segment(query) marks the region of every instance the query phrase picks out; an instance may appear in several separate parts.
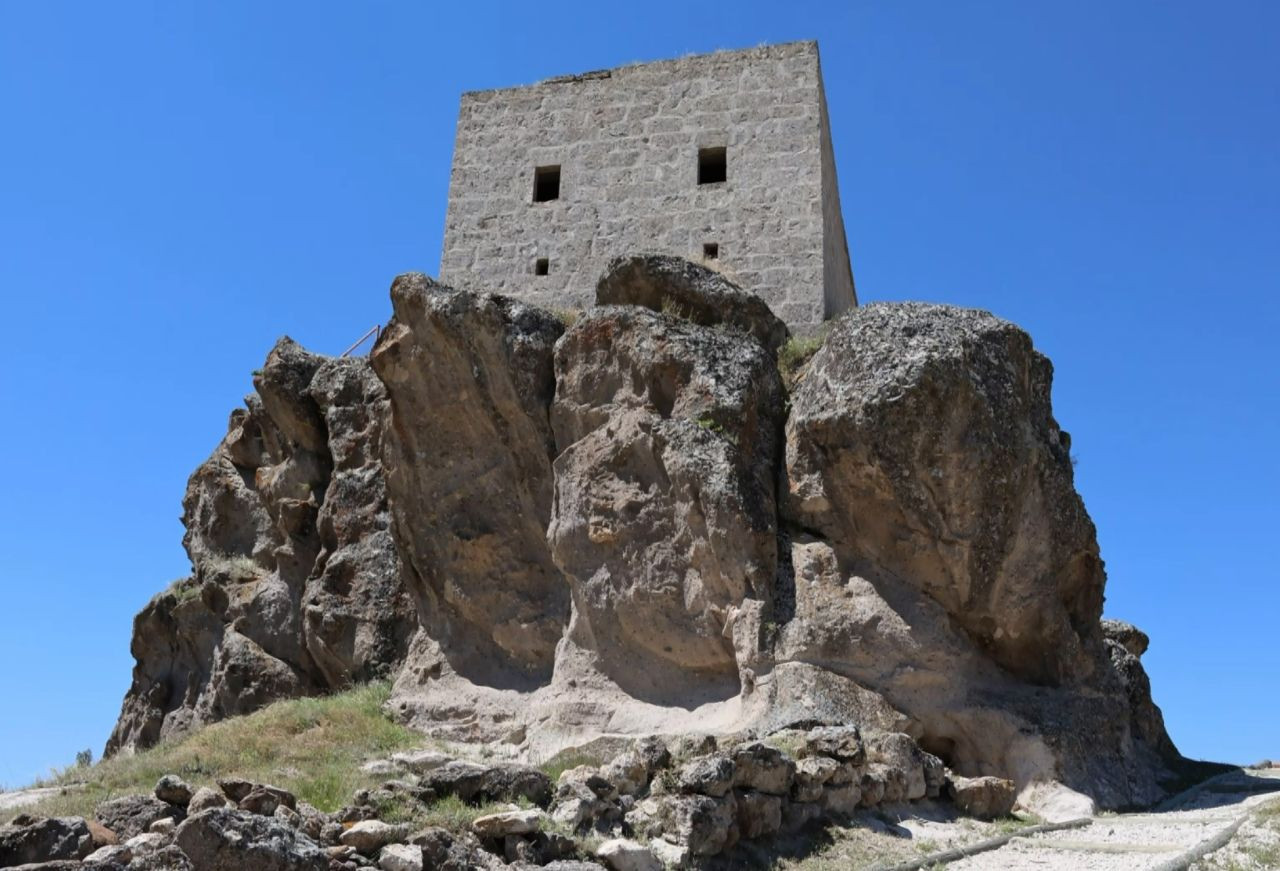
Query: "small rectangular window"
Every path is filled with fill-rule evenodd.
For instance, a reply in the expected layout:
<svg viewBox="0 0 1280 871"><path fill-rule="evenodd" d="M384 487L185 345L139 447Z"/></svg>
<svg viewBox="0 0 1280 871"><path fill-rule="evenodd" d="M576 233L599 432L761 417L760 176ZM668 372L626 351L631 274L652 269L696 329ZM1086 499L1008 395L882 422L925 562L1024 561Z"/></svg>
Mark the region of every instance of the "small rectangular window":
<svg viewBox="0 0 1280 871"><path fill-rule="evenodd" d="M712 260L718 259L719 253L719 248L718 243L704 243L703 248L703 259Z"/></svg>
<svg viewBox="0 0 1280 871"><path fill-rule="evenodd" d="M726 182L727 178L727 147L714 147L698 149L698 185Z"/></svg>
<svg viewBox="0 0 1280 871"><path fill-rule="evenodd" d="M549 274L549 258L544 257L535 259L534 270L535 275L544 276Z"/></svg>
<svg viewBox="0 0 1280 871"><path fill-rule="evenodd" d="M535 167L534 175L533 202L545 202L559 199L560 193L560 165Z"/></svg>

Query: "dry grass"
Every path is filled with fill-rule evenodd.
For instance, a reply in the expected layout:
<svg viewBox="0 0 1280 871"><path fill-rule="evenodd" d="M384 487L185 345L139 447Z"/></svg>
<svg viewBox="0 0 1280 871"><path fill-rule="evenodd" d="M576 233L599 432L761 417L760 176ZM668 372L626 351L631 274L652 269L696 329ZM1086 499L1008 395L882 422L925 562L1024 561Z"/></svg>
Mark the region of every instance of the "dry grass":
<svg viewBox="0 0 1280 871"><path fill-rule="evenodd" d="M598 767L603 765L609 760L606 756L589 748L579 747L572 747L561 751L543 763L539 767L551 780L553 784L558 782L560 776L564 771L583 765Z"/></svg>
<svg viewBox="0 0 1280 871"><path fill-rule="evenodd" d="M408 794L400 793L389 799L378 804L377 809L378 818L386 822L407 824L414 830L430 826L440 827L450 831L459 832L470 830L471 823L479 817L508 810L514 806L522 808L532 808L532 803L522 798L517 802L490 802L478 804L469 804L454 796L445 797L426 805Z"/></svg>
<svg viewBox="0 0 1280 871"><path fill-rule="evenodd" d="M149 794L161 775L178 774L194 787L215 785L215 778L233 776L280 786L324 811L334 811L350 801L353 791L376 785L380 779L360 772L360 763L367 759L424 744L422 736L390 720L381 708L391 692L387 683L374 683L330 696L279 702L253 714L216 723L193 734L133 755L115 757L90 766L74 767L55 773L52 785L68 786L68 791L22 811L42 815L68 815L89 816L100 802L130 794Z"/></svg>
<svg viewBox="0 0 1280 871"><path fill-rule="evenodd" d="M823 345L830 331L832 322L827 322L822 325L815 334L808 336L792 336L778 351L778 367L784 383L788 389L793 388L800 378L806 365Z"/></svg>

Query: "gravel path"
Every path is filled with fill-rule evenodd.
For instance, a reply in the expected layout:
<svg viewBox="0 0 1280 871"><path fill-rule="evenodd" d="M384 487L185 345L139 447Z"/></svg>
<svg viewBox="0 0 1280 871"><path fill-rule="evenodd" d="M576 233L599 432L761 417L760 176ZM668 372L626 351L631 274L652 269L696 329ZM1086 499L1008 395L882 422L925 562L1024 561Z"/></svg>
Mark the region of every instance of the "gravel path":
<svg viewBox="0 0 1280 871"><path fill-rule="evenodd" d="M0 792L0 812L6 812L16 810L26 806L32 805L47 797L61 793L65 791L65 787L49 787L18 790L6 792ZM4 821L8 821L6 816Z"/></svg>
<svg viewBox="0 0 1280 871"><path fill-rule="evenodd" d="M1038 834L1024 838L1015 838L1004 847L947 864L948 871L1011 871L1025 868L1040 871L1154 871L1185 866L1179 864L1189 852L1217 836L1234 832L1240 821L1248 818L1257 805L1275 800L1280 790L1280 772L1234 772L1208 782L1164 805L1169 809L1162 812L1108 815L1098 816L1088 828Z"/></svg>

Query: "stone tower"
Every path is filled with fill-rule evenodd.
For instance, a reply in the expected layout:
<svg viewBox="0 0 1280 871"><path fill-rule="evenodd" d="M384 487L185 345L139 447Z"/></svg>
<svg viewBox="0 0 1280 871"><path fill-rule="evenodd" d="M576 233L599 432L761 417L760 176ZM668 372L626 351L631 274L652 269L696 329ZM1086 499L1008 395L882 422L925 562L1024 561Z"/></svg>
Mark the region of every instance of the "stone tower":
<svg viewBox="0 0 1280 871"><path fill-rule="evenodd" d="M646 252L675 254L708 264L763 298L794 331L806 332L857 303L841 212L817 43L799 42L636 65L552 79L525 87L465 93L461 98L440 271L441 281L455 287L506 294L546 308L582 308L594 302L594 285L612 256Z"/></svg>

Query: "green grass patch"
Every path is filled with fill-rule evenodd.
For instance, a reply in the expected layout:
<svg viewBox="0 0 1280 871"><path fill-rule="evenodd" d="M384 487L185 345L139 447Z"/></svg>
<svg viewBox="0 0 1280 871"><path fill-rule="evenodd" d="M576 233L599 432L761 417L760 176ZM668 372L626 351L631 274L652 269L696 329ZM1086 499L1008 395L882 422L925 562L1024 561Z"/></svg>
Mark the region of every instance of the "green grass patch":
<svg viewBox="0 0 1280 871"><path fill-rule="evenodd" d="M778 351L777 359L779 371L786 386L790 389L798 380L804 368L825 342L831 328L831 322L822 325L813 336L792 336Z"/></svg>
<svg viewBox="0 0 1280 871"><path fill-rule="evenodd" d="M552 313L561 323L565 329L571 328L583 314L582 309L568 308L554 308Z"/></svg>
<svg viewBox="0 0 1280 871"><path fill-rule="evenodd" d="M391 690L387 682L363 685L339 694L279 702L250 715L232 718L133 755L119 755L90 766L78 766L55 772L50 785L67 786L66 792L19 811L48 816L91 816L98 803L129 794L150 794L161 775L177 774L193 786L214 786L218 777L238 777L283 787L323 811L333 811L348 803L354 791L374 786L385 780L359 771L364 760L423 745L423 736L392 721L382 710Z"/></svg>
<svg viewBox="0 0 1280 871"><path fill-rule="evenodd" d="M1025 814L1021 816L1008 816L991 821L993 828L1001 834L1011 834L1026 828L1042 824L1044 821L1039 817L1033 814Z"/></svg>
<svg viewBox="0 0 1280 871"><path fill-rule="evenodd" d="M553 784L558 782L559 778L564 771L584 765L595 767L602 766L607 761L602 754L593 751L587 748L573 747L562 750L543 763L539 767L551 780Z"/></svg>

